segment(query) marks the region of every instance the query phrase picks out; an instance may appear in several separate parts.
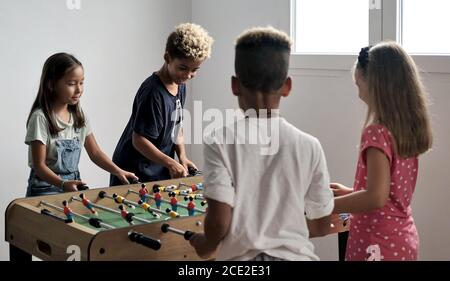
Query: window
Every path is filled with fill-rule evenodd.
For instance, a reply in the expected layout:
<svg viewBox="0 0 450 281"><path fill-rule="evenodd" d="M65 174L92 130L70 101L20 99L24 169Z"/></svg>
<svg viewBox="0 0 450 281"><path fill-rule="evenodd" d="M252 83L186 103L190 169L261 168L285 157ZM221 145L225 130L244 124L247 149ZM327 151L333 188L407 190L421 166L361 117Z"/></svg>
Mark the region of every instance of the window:
<svg viewBox="0 0 450 281"><path fill-rule="evenodd" d="M433 72L450 73L450 36L447 35L450 24L450 18L447 14L450 10L450 0L291 0L291 36L294 42L291 68L304 69L320 69L343 70L351 68L357 54L362 46L373 45L381 41L392 40L399 42L412 55L422 71Z"/></svg>
<svg viewBox="0 0 450 281"><path fill-rule="evenodd" d="M405 49L412 54L450 54L450 36L448 36L448 27L450 27L450 18L448 14L450 10L450 1L446 0L406 0L408 1L401 1L402 34L401 32L402 43Z"/></svg>
<svg viewBox="0 0 450 281"><path fill-rule="evenodd" d="M346 54L352 54L359 51L360 47L369 45L369 1L353 0L338 1L334 0L294 0L292 3L292 30L294 42L294 53L312 53L321 54L325 53Z"/></svg>

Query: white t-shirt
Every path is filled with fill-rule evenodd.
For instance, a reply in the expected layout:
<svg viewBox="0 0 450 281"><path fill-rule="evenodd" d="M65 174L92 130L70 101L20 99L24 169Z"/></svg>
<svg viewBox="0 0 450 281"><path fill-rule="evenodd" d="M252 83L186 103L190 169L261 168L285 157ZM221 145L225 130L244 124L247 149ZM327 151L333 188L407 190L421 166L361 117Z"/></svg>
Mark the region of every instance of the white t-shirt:
<svg viewBox="0 0 450 281"><path fill-rule="evenodd" d="M76 131L74 124L72 113L70 117L69 123L63 121L55 114L56 123L59 128L63 128L55 138L51 136L47 120L42 110L37 108L31 115L27 128L27 132L25 142L28 146L28 164L30 168L33 168L31 147L30 145L32 141L39 141L46 145L46 164L51 170L55 170L54 167L56 164L57 158L57 151L55 143L56 140L61 140L79 138L81 146L83 148L86 137L92 133L91 127L87 117L85 115L85 126Z"/></svg>
<svg viewBox="0 0 450 281"><path fill-rule="evenodd" d="M323 151L319 141L314 137L301 131L279 116L268 119L250 117L236 122L231 126L227 126L204 138L204 165L205 197L228 204L233 208L230 228L219 249L217 260L248 260L263 252L274 257L290 260L316 260L320 259L314 253L314 247L310 239L304 212L309 219L317 219L331 214L334 206L333 194L329 187L329 176ZM226 144L226 140L234 140L234 144ZM272 149L268 150L266 144L270 142ZM267 120L275 125L268 127ZM222 137L225 132L226 138Z"/></svg>

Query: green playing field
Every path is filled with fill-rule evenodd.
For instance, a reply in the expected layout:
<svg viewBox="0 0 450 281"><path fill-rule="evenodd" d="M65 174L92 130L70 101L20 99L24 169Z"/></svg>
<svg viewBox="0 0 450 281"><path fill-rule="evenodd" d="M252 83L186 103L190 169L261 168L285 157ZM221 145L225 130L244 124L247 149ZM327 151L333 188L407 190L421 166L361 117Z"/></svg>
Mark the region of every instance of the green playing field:
<svg viewBox="0 0 450 281"><path fill-rule="evenodd" d="M84 215L92 218L98 218L102 220L102 222L118 228L123 227L131 225L126 221L118 214L102 210L97 208L98 216L92 215ZM127 211L136 215L134 216L153 222L160 222L166 220L173 219L167 215L159 214L162 215L158 218L154 218L152 214L139 207L137 207L134 209L127 207ZM104 228L96 228L90 225L86 220L77 217L73 217L75 222L93 229L100 230L104 230ZM179 204L177 211L180 217L184 217L188 216L188 212L186 208L182 207ZM194 201L197 209L204 210L206 209L206 206L201 206L202 200L195 199ZM171 204L162 201L160 210L164 212L167 208L171 208ZM180 203L187 206L187 201L178 198ZM134 225L145 223L134 219ZM152 199L150 202L152 208L157 208ZM201 215L201 212L195 211L194 215ZM117 204L115 210L120 211ZM111 200L109 199L103 199L106 200ZM98 203L101 205L101 202Z"/></svg>

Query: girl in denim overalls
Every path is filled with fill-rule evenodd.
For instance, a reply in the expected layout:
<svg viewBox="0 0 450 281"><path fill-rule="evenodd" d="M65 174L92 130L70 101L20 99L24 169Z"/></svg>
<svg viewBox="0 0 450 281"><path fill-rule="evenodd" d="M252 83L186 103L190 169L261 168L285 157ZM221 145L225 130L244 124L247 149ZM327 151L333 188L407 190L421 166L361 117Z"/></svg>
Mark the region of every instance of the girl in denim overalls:
<svg viewBox="0 0 450 281"><path fill-rule="evenodd" d="M27 132L25 143L29 146L28 157L31 170L28 182L27 196L49 195L64 192L77 191L78 187L85 184L81 179L78 169L81 147L84 146L91 160L100 167L117 176L125 184L129 184L128 179L138 180L134 174L123 170L113 163L107 155L103 153L96 142L89 123L82 110L79 101L83 93L84 73L82 64L73 56L65 53L57 53L48 58L43 67L38 93L33 105L27 121Z"/></svg>

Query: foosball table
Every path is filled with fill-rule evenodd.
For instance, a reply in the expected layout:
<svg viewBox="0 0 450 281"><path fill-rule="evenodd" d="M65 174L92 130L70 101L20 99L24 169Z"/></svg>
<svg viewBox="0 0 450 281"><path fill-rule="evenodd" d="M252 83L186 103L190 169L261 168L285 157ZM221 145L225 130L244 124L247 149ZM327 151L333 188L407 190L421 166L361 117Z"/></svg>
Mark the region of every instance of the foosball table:
<svg viewBox="0 0 450 281"><path fill-rule="evenodd" d="M152 182L143 184L139 183L114 187L91 189L75 192L13 200L6 210L5 229L6 241L10 243L10 260L31 260L31 255L45 260L201 260L187 241L193 233L203 231L203 222L207 204L203 197L202 175L180 179Z"/></svg>
<svg viewBox="0 0 450 281"><path fill-rule="evenodd" d="M185 178L93 189L61 194L17 199L11 202L6 211L5 239L10 245L10 260L31 260L32 255L43 260L74 260L91 261L114 260L135 260L139 261L150 260L201 260L187 241L196 232L202 232L204 217L207 210L207 203L203 196L203 176L195 176ZM347 217L343 215L332 215L332 233L339 233L339 255L341 260L345 251L347 224Z"/></svg>

